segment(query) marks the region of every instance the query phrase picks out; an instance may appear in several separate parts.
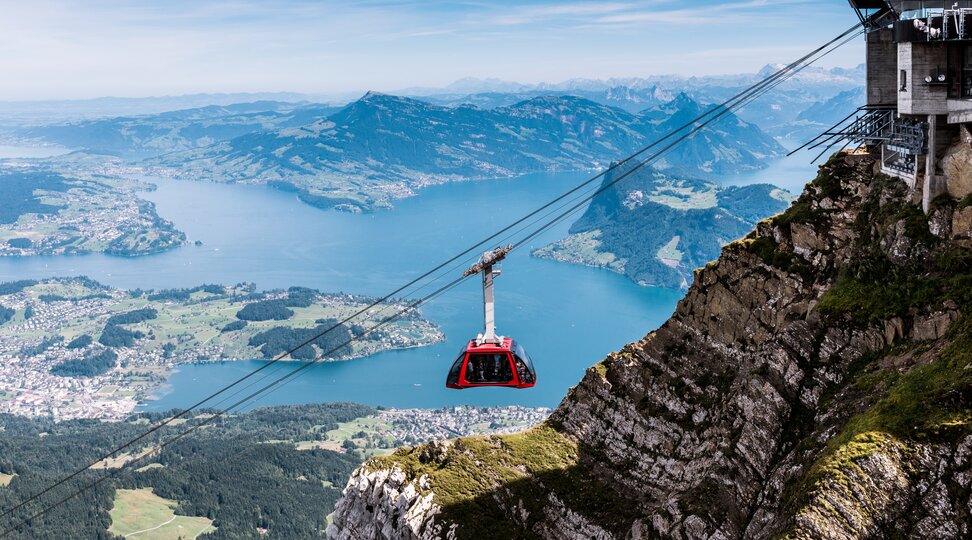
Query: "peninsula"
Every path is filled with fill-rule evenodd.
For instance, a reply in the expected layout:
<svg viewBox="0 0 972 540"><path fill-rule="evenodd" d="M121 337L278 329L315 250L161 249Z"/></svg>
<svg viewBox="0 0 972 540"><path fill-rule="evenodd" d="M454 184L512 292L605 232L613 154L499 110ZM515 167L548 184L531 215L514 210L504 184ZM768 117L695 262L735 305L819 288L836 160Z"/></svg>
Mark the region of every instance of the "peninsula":
<svg viewBox="0 0 972 540"><path fill-rule="evenodd" d="M22 281L0 284L0 412L60 419L79 418L119 419L127 415L167 379L173 367L180 364L248 359L273 359L309 341L288 356L287 360L308 361L319 357L326 361L348 360L384 351L432 344L444 338L439 329L412 310L397 319L384 324L385 319L404 310L406 303L394 301L380 303L350 324L338 323L375 301L371 297L343 294L330 294L300 287L258 293L252 284L198 286L194 288L153 291L112 289L85 277Z"/></svg>

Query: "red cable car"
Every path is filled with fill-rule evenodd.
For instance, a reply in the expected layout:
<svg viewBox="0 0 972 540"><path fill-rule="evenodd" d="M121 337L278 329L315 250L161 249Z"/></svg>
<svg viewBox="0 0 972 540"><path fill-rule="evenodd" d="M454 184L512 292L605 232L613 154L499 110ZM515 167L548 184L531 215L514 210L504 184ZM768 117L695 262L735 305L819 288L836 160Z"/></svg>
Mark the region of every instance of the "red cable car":
<svg viewBox="0 0 972 540"><path fill-rule="evenodd" d="M493 278L501 273L497 270L492 267L504 258L513 246L508 246L485 253L478 262L463 274L467 276L477 273L483 274L484 310L484 332L468 343L461 351L457 359L452 366L447 377L446 387L456 389L483 387L497 387L528 388L536 385L536 372L531 359L522 345L510 338L496 335L493 289Z"/></svg>

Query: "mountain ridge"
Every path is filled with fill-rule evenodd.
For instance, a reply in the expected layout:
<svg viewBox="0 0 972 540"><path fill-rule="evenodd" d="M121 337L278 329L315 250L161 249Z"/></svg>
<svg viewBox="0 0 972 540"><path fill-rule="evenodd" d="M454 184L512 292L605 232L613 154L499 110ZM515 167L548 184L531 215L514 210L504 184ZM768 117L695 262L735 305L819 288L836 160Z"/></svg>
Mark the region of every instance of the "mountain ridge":
<svg viewBox="0 0 972 540"><path fill-rule="evenodd" d="M676 122L656 117L649 118L573 96L542 96L490 110L467 106L446 107L402 96L371 92L339 111L312 124L268 132L250 133L197 150L165 155L150 162L191 176L238 182L263 182L299 192L304 200L318 205L357 211L389 206L393 200L407 196L424 186L449 180L491 178L537 172L600 169L616 156L629 153L671 130ZM691 138L655 166L674 172L691 171L697 176L711 176L761 168L766 158L782 154L784 148L759 130L731 115L711 129ZM696 111L700 107L686 95L678 102Z"/></svg>
<svg viewBox="0 0 972 540"><path fill-rule="evenodd" d="M351 476L327 534L331 540L466 538L753 538L966 537L972 528L972 321L972 207L967 200L941 199L927 218L914 204L903 181L875 173L875 158L850 152L832 158L789 210L760 224L744 239L727 246L719 260L701 270L671 320L590 368L546 423L519 435L469 438L404 448L389 456L370 460Z"/></svg>

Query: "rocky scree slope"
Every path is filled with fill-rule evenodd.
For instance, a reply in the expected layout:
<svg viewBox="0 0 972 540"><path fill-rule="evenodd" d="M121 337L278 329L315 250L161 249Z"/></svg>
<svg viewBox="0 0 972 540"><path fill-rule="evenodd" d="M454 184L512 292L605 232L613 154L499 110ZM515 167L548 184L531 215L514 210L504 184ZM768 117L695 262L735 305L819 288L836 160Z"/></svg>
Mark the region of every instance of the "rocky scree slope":
<svg viewBox="0 0 972 540"><path fill-rule="evenodd" d="M327 534L332 539L385 538L879 538L883 537L958 538L972 534L972 251L972 200L939 200L928 219L916 208L903 182L874 173L875 161L870 156L842 154L831 159L788 211L759 225L747 238L726 246L719 260L704 268L668 323L591 368L545 424L518 435L467 438L410 448L368 462L352 475Z"/></svg>

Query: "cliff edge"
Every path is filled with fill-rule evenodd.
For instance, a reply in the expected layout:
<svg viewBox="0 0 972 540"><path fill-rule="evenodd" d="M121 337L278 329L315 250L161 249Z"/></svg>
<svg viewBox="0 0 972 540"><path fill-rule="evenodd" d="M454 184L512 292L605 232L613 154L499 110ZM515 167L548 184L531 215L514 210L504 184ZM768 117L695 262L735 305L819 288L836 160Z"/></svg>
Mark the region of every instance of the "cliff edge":
<svg viewBox="0 0 972 540"><path fill-rule="evenodd" d="M956 538L972 535L972 200L939 198L926 218L902 181L876 173L874 160L866 154L844 153L833 157L787 212L762 222L746 238L725 247L719 260L702 269L674 314L662 327L592 367L546 423L521 434L436 442L370 460L354 473L334 514L328 539L534 538L877 538L881 537Z"/></svg>

